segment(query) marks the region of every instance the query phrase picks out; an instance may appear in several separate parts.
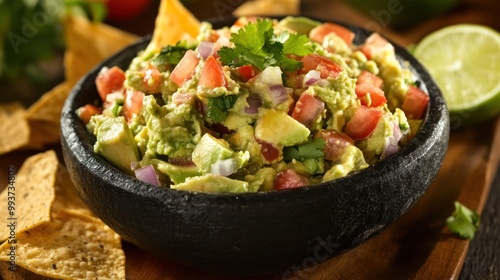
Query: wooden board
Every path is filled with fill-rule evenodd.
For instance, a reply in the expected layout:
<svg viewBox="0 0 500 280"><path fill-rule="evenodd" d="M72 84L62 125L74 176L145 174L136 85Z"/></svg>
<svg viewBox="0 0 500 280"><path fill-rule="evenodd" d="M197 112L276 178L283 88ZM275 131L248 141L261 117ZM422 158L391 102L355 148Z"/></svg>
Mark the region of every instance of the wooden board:
<svg viewBox="0 0 500 280"><path fill-rule="evenodd" d="M453 279L458 278L470 241L458 238L445 227L445 220L453 212L453 202L457 200L469 207L481 213L497 168L500 155L500 119L478 127L452 131L448 150L443 164L435 180L426 193L408 213L384 232L356 248L317 266L296 272L295 276L299 279ZM206 273L187 267L166 262L144 252L133 245L124 243L127 260L127 278L132 279L236 279ZM281 274L275 277L259 278L257 279L282 279Z"/></svg>

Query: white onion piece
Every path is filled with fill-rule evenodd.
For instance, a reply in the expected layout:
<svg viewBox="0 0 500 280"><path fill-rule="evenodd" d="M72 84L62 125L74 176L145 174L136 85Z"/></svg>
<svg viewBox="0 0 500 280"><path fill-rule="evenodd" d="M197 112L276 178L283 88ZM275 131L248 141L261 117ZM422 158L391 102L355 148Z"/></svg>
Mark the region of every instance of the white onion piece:
<svg viewBox="0 0 500 280"><path fill-rule="evenodd" d="M280 84L275 85L269 86L270 97L273 104L275 106L282 103L287 100L289 96L284 86Z"/></svg>
<svg viewBox="0 0 500 280"><path fill-rule="evenodd" d="M282 72L279 66L270 66L266 68L256 77L256 82L264 83L265 84L269 86L278 85L283 85L282 76Z"/></svg>
<svg viewBox="0 0 500 280"><path fill-rule="evenodd" d="M135 174L136 178L142 181L156 186L160 186L160 183L157 175L152 165L148 165L146 166L135 170Z"/></svg>
<svg viewBox="0 0 500 280"><path fill-rule="evenodd" d="M212 42L204 41L200 43L198 47L198 51L202 58L205 60L210 56L214 55L214 45L216 45Z"/></svg>
<svg viewBox="0 0 500 280"><path fill-rule="evenodd" d="M246 99L247 102L249 106L248 106L244 108L244 112L248 114L256 114L258 113L258 109L261 105L262 107L262 102L259 96L255 94L250 94Z"/></svg>
<svg viewBox="0 0 500 280"><path fill-rule="evenodd" d="M319 80L321 79L320 72L316 70L312 70L305 74L305 75L303 79L303 88L305 88L314 84Z"/></svg>
<svg viewBox="0 0 500 280"><path fill-rule="evenodd" d="M220 160L211 165L211 173L223 176L228 176L237 171L237 163L235 159L231 158L229 159Z"/></svg>

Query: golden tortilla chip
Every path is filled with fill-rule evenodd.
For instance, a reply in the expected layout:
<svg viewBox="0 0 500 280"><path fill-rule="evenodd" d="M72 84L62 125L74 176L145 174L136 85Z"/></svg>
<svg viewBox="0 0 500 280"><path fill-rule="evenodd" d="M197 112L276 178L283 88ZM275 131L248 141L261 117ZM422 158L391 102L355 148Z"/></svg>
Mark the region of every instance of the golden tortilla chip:
<svg viewBox="0 0 500 280"><path fill-rule="evenodd" d="M200 23L189 10L188 10L177 0L162 0L160 4L158 14L156 18L154 31L152 39L147 48L149 50L158 50L165 46L174 44L183 39L186 39L186 35L190 36L194 39L199 33Z"/></svg>
<svg viewBox="0 0 500 280"><path fill-rule="evenodd" d="M118 235L96 218L83 215L76 210L61 209L54 213L52 222L28 231L18 234L15 250L16 254L16 265L40 275L60 279L125 279L125 256L121 246L121 241ZM8 254L11 250L11 244L5 243L0 247L0 261L9 261Z"/></svg>
<svg viewBox="0 0 500 280"><path fill-rule="evenodd" d="M29 141L29 127L27 122L25 119L25 115L26 111L22 104L17 102L12 102L14 103L0 104L0 155L7 153L22 147L26 145Z"/></svg>
<svg viewBox="0 0 500 280"><path fill-rule="evenodd" d="M244 16L261 15L298 15L300 12L300 0L255 0L253 1L246 1L235 10L233 14L238 17Z"/></svg>
<svg viewBox="0 0 500 280"><path fill-rule="evenodd" d="M138 36L129 33L105 24L92 22L82 17L74 16L68 16L65 20L65 38L67 45L67 49L65 55L65 69L66 79L70 86L73 86L78 80L99 63L110 56L138 39Z"/></svg>
<svg viewBox="0 0 500 280"><path fill-rule="evenodd" d="M53 278L46 277L39 275L36 274L21 267L12 265L11 266L10 262L0 262L0 279L7 280L27 280L25 279L34 280L53 280Z"/></svg>
<svg viewBox="0 0 500 280"><path fill-rule="evenodd" d="M44 94L44 95L28 108L26 115L27 120L40 121L45 121L50 122L59 126L60 122L60 118L63 106L66 99L68 95L71 90L71 85L67 82L63 82L52 89Z"/></svg>
<svg viewBox="0 0 500 280"><path fill-rule="evenodd" d="M37 149L41 149L47 145L59 143L60 139L60 125L52 122L35 120L36 121L29 120L28 122L30 129L30 139L28 144L26 148Z"/></svg>
<svg viewBox="0 0 500 280"><path fill-rule="evenodd" d="M75 188L73 183L70 178L69 173L64 165L59 165L57 171L55 187L56 197L53 203L52 207L52 211L55 212L63 208L68 209L79 210L83 213L90 215L92 214L85 204L81 199Z"/></svg>
<svg viewBox="0 0 500 280"><path fill-rule="evenodd" d="M58 163L57 157L54 151L48 151L28 158L23 164L13 177L13 186L9 184L0 195L0 217L4 217L8 226L4 226L0 227L0 242L12 239L14 232L18 234L49 222L51 217L50 210L55 197L54 185L56 178L56 174ZM9 201L12 208L8 209Z"/></svg>

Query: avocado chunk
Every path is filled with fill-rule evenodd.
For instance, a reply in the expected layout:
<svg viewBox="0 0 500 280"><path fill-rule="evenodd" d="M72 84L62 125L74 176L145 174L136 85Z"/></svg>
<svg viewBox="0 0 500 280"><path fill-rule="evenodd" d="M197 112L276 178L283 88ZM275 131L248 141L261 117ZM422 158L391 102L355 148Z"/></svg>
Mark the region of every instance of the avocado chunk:
<svg viewBox="0 0 500 280"><path fill-rule="evenodd" d="M287 16L279 22L279 25L302 34L308 35L312 29L320 25L321 23L317 21L315 21L305 17L299 17Z"/></svg>
<svg viewBox="0 0 500 280"><path fill-rule="evenodd" d="M181 166L172 164L164 161L158 160L152 160L152 164L156 166L158 171L168 175L171 181L175 184L179 184L185 182L186 178L202 175L197 166Z"/></svg>
<svg viewBox="0 0 500 280"><path fill-rule="evenodd" d="M205 175L187 178L185 182L175 185L170 188L174 189L198 192L213 193L243 193L252 192L249 188L249 183L244 181L236 180L225 177L220 175L212 174L207 174Z"/></svg>
<svg viewBox="0 0 500 280"><path fill-rule="evenodd" d="M237 152L233 151L225 140L216 138L209 134L204 134L195 148L192 154L192 160L201 172L206 173L210 173L212 170L212 165L220 161L230 159L234 159L236 169L243 167L249 160L250 156L248 151L242 152L243 151Z"/></svg>
<svg viewBox="0 0 500 280"><path fill-rule="evenodd" d="M283 111L272 109L268 109L258 121L255 128L255 137L275 145L290 146L302 143L307 140L310 133L307 127L306 127Z"/></svg>
<svg viewBox="0 0 500 280"><path fill-rule="evenodd" d="M124 172L132 175L134 173L131 169L130 164L139 160L138 150L135 143L134 138L124 118L122 117L118 117L116 118L108 118L98 127L96 136L97 140L94 149L97 153L101 154L106 160L119 169Z"/></svg>

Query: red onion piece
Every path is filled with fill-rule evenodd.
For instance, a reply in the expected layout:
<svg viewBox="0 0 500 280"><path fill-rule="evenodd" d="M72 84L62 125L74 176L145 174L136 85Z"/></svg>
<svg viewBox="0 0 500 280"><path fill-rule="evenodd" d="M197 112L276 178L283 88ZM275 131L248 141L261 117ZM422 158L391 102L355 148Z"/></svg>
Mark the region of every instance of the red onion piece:
<svg viewBox="0 0 500 280"><path fill-rule="evenodd" d="M288 94L284 86L280 84L276 84L278 85L273 85L269 87L270 94L271 100L274 106L275 106L282 103L288 99Z"/></svg>
<svg viewBox="0 0 500 280"><path fill-rule="evenodd" d="M303 87L305 88L312 85L321 79L320 72L316 70L312 70L305 74L305 75L303 79Z"/></svg>
<svg viewBox="0 0 500 280"><path fill-rule="evenodd" d="M237 171L237 163L235 159L232 158L228 159L220 160L211 165L211 173L216 174L223 176L228 176Z"/></svg>
<svg viewBox="0 0 500 280"><path fill-rule="evenodd" d="M246 99L247 102L249 106L244 108L244 112L248 114L256 114L258 113L258 109L261 105L262 107L262 102L259 96L255 94L250 94Z"/></svg>
<svg viewBox="0 0 500 280"><path fill-rule="evenodd" d="M214 43L212 42L204 41L200 43L198 47L198 51L203 59L206 60L208 57L213 55L214 53Z"/></svg>
<svg viewBox="0 0 500 280"><path fill-rule="evenodd" d="M393 135L385 139L384 146L380 159L383 159L397 152L399 148L398 143L402 136L402 133L397 122L393 122Z"/></svg>
<svg viewBox="0 0 500 280"><path fill-rule="evenodd" d="M140 168L136 170L135 171L136 178L142 181L156 186L160 186L160 183L157 175L152 165L147 165L147 166Z"/></svg>

